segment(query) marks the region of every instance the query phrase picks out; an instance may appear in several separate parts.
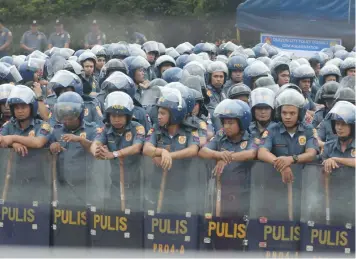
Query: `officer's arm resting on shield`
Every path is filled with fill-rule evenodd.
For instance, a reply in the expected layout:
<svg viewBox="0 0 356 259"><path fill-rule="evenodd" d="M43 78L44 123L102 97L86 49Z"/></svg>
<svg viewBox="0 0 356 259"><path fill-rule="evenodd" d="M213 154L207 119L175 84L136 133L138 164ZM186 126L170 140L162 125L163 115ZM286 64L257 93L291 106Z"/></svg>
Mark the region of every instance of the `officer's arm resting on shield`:
<svg viewBox="0 0 356 259"><path fill-rule="evenodd" d="M0 47L0 51L6 50L10 45L12 41L13 37L11 32L9 31L8 30L8 34L6 42L1 46Z"/></svg>
<svg viewBox="0 0 356 259"><path fill-rule="evenodd" d="M49 140L52 131L51 127L47 122L43 122L41 125L40 129L36 132L36 136L32 137L33 136L28 136L10 135L2 137L5 140L1 140L1 143L7 143L8 146L15 144L13 143L18 143L23 145L27 147L28 148L36 148L34 149L42 148L46 145Z"/></svg>
<svg viewBox="0 0 356 259"><path fill-rule="evenodd" d="M355 168L356 166L356 162L355 158L333 157L331 156L333 143L335 141L329 141L331 142L326 143L323 151L321 155L322 157L324 168L326 173L330 174L333 170L339 168L338 164L342 164L342 165ZM353 149L351 152L355 152Z"/></svg>
<svg viewBox="0 0 356 259"><path fill-rule="evenodd" d="M141 152L144 141L144 138L145 134L143 126L137 126L140 127L140 132L136 131L136 132L133 136L133 141L132 145L125 148L123 148L119 150L114 150L113 152L109 152L108 148L107 147L108 141L107 136L105 131L102 127L101 130L97 132L97 135L90 147L90 151L93 156L100 159L113 159L115 158L113 154L114 151L118 152L118 158L122 158L133 155L138 154Z"/></svg>

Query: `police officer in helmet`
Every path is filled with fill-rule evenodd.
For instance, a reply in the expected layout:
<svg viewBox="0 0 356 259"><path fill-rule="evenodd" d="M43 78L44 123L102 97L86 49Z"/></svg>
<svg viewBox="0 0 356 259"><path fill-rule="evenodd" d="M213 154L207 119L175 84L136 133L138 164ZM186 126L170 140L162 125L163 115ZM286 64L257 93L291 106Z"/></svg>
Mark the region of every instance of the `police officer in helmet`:
<svg viewBox="0 0 356 259"><path fill-rule="evenodd" d="M224 90L226 95L227 94L231 86L235 84L240 83L243 81L243 73L244 69L248 66L245 56L241 55L237 55L230 58L229 59L227 65L229 72L229 78L224 85Z"/></svg>
<svg viewBox="0 0 356 259"><path fill-rule="evenodd" d="M8 55L8 52L10 48L12 41L13 38L12 33L9 29L4 26L4 22L0 17L0 58L1 58Z"/></svg>

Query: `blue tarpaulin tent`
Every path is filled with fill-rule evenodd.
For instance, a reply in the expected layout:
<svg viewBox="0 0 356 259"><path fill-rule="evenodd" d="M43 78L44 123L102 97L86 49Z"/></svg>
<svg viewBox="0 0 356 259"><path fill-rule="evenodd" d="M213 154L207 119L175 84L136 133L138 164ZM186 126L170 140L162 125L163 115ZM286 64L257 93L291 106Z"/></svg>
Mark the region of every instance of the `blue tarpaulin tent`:
<svg viewBox="0 0 356 259"><path fill-rule="evenodd" d="M237 12L236 27L241 30L264 32L287 35L309 36L320 37L344 38L355 37L355 0L264 0L248 0L237 7Z"/></svg>

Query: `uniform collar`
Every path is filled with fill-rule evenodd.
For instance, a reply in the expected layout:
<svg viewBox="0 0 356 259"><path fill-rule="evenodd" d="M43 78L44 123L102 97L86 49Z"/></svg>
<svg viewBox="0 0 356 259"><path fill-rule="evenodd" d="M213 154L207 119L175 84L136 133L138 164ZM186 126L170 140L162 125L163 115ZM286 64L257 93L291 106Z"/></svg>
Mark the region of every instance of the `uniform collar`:
<svg viewBox="0 0 356 259"><path fill-rule="evenodd" d="M279 127L281 135L282 134L285 132L287 132L287 131L283 123L284 122L279 122ZM304 132L304 125L301 123L299 123L297 127L297 129L295 133L300 132Z"/></svg>
<svg viewBox="0 0 356 259"><path fill-rule="evenodd" d="M119 133L116 133L112 125L110 123L110 125L107 131L107 135L111 134L115 134L119 135ZM131 123L127 123L129 124L125 127L125 131L121 134L123 134L128 131L130 131L132 127Z"/></svg>
<svg viewBox="0 0 356 259"><path fill-rule="evenodd" d="M11 120L11 121L15 126L16 128L21 129L19 122L16 118L12 117ZM30 123L28 127L28 128L22 130L25 130L31 127L32 126L33 128L35 124L35 120L32 118L30 121Z"/></svg>
<svg viewBox="0 0 356 259"><path fill-rule="evenodd" d="M355 139L353 139L353 141L349 144L347 146L345 151L351 148L354 149L355 149ZM341 147L339 139L337 139L336 142L336 146L339 151L342 152L341 149Z"/></svg>
<svg viewBox="0 0 356 259"><path fill-rule="evenodd" d="M223 86L220 88L219 89L214 87L215 86L213 86L209 84L207 87L209 88L207 89L214 91L218 93L221 93L223 89Z"/></svg>

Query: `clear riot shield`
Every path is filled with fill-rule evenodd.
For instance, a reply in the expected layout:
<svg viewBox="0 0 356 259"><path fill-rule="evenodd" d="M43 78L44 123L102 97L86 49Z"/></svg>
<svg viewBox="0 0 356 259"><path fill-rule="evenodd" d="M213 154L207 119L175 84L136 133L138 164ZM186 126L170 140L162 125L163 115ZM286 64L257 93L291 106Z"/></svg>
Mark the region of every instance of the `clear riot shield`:
<svg viewBox="0 0 356 259"><path fill-rule="evenodd" d="M145 199L144 241L144 246L148 255L153 256L164 256L168 254L177 256L191 253L196 251L198 247L198 220L203 211L205 191L207 184L207 176L204 168L203 161L198 158L194 158L178 160L174 160L171 170L163 171L159 164L159 159L153 160L149 157L144 157L143 165L144 171L145 187L144 191Z"/></svg>
<svg viewBox="0 0 356 259"><path fill-rule="evenodd" d="M251 186L250 209L249 219L247 227L247 234L249 250L260 252L269 257L273 256L292 257L296 256L299 251L300 229L299 223L300 215L300 199L301 195L302 165L292 165L291 169L294 175L294 183L284 184L280 173L276 171L272 165L260 162L256 162L251 170Z"/></svg>
<svg viewBox="0 0 356 259"><path fill-rule="evenodd" d="M234 162L226 166L220 175L214 173L214 169L217 163L213 160L204 160L205 164L205 170L209 176L208 186L207 186L205 215L201 218L201 224L199 229L200 233L199 241L201 250L210 251L214 251L234 253L243 251L247 249L246 230L246 221L248 217L250 201L250 182L252 162L238 163Z"/></svg>
<svg viewBox="0 0 356 259"><path fill-rule="evenodd" d="M1 176L1 188L2 188L0 208L0 244L13 245L34 245L49 246L49 241L50 211L49 207L50 201L50 184L51 162L49 151L45 149L29 149L28 155L24 157L20 156L11 149L1 149Z"/></svg>
<svg viewBox="0 0 356 259"><path fill-rule="evenodd" d="M142 249L143 245L143 178L142 155L134 155L128 157L110 160L94 160L94 172L96 175L96 183L101 182L100 189L103 189L104 199L104 204L100 201L91 203L89 214L90 241L92 247L106 247L128 249Z"/></svg>
<svg viewBox="0 0 356 259"><path fill-rule="evenodd" d="M352 256L355 252L355 168L343 167L343 166L333 171L328 177L325 173L322 165L307 165L304 169L302 184L301 217L301 251L304 251L307 255L311 252L324 254L334 252L340 254L337 256Z"/></svg>
<svg viewBox="0 0 356 259"><path fill-rule="evenodd" d="M62 246L71 247L84 247L89 246L88 207L95 202L98 204L100 200L103 200L103 193L102 182L98 181L98 174L105 169L102 168L98 169L92 156L83 149L79 143L61 143L66 149L55 156L56 165L52 167L57 171L52 173L53 198L52 207L52 229L51 242L54 247Z"/></svg>

